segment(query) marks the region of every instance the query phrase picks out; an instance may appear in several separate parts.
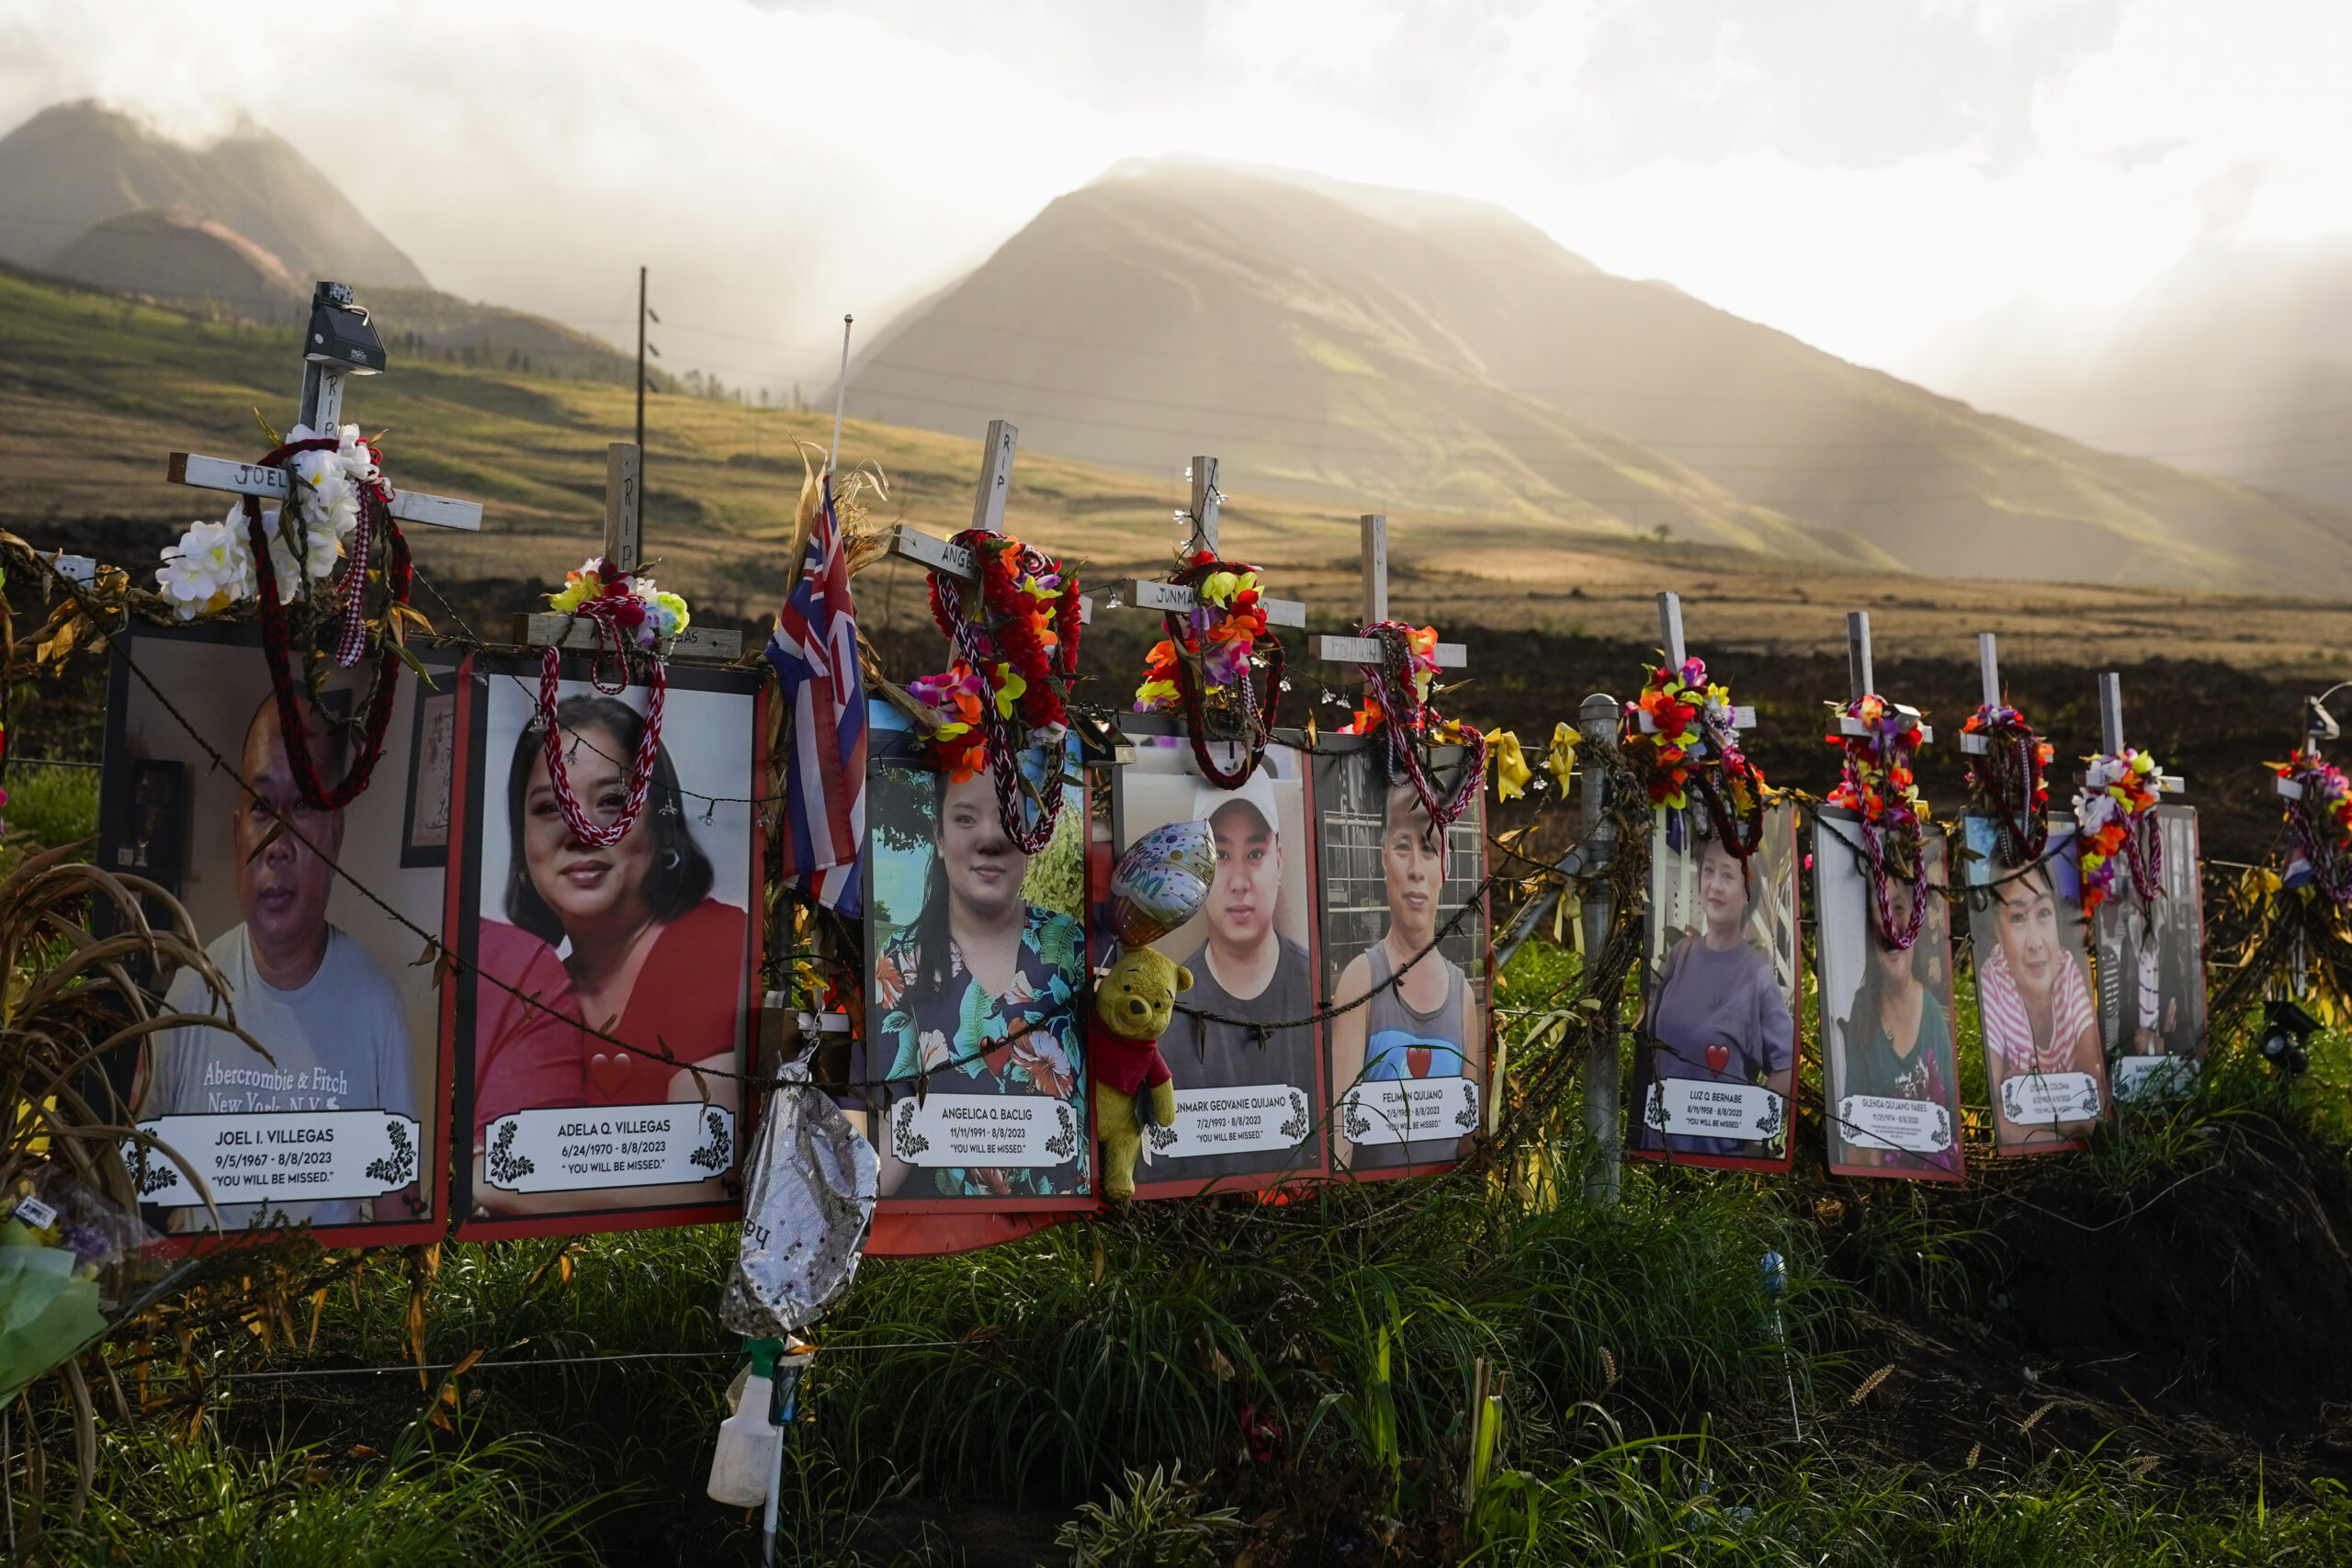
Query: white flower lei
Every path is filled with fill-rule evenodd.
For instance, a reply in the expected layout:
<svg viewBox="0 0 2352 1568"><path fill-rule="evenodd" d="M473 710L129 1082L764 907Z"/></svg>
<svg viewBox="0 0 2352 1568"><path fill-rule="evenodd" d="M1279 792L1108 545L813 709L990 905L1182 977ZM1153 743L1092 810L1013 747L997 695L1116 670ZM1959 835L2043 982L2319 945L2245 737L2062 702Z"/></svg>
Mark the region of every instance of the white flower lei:
<svg viewBox="0 0 2352 1568"><path fill-rule="evenodd" d="M322 581L331 575L360 521L361 485L379 482L381 471L355 423L339 428L337 449L294 453L287 466L303 536L304 552L300 562L278 530L279 506L265 506L262 522L280 592L290 596L296 585ZM191 620L255 595L259 589L241 501L232 505L223 522L193 522L178 543L164 548L155 579L180 620ZM317 438L308 427L297 424L287 437L288 444Z"/></svg>

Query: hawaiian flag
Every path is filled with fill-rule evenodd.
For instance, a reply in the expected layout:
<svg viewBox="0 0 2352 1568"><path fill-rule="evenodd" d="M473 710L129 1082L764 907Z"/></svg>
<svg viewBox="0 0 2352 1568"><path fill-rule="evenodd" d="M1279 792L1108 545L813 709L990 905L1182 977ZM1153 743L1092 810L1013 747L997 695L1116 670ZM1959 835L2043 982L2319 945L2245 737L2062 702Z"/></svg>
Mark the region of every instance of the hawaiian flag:
<svg viewBox="0 0 2352 1568"><path fill-rule="evenodd" d="M784 873L787 880L820 903L853 919L863 915L859 865L865 829L866 711L849 577L827 474L798 577L780 612L767 650L791 709L785 803Z"/></svg>

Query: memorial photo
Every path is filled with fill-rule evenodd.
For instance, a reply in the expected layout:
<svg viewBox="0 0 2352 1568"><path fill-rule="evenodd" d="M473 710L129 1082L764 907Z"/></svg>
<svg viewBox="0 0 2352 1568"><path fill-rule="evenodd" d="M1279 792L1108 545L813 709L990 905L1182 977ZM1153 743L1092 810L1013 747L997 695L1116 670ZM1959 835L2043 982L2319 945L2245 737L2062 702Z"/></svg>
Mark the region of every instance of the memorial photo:
<svg viewBox="0 0 2352 1568"><path fill-rule="evenodd" d="M343 781L361 738L345 726L365 701L372 663L335 675L318 708L298 690L292 704L300 736L290 735L256 630L224 626L162 630L134 625L114 671L101 792L99 864L176 890L227 989L218 996L193 968L157 978L171 1011L231 1017L253 1045L228 1030L191 1024L153 1035L127 1074L135 1122L174 1147L203 1176L224 1230L307 1223L329 1240L399 1241L438 1233L439 1128L446 1124L433 967L415 964L425 933L441 931L447 874L438 867L403 867L400 852L418 680L403 669L368 788L336 810L308 805L297 785L293 749L302 747L323 791ZM151 1222L171 1233L210 1227L202 1195L171 1162L150 1158L141 1183ZM444 691L454 683L454 660L425 652L421 659ZM164 707L166 701L188 720L201 742Z"/></svg>
<svg viewBox="0 0 2352 1568"><path fill-rule="evenodd" d="M1459 1160L1487 1115L1488 921L1484 908L1468 907L1486 876L1483 799L1476 796L1456 822L1440 829L1409 778L1391 775L1385 739L1374 737L1352 744L1337 737L1314 760L1312 792L1326 1002L1341 1010L1327 1023L1332 1168L1366 1176L1432 1169ZM1448 794L1466 754L1459 748L1435 748L1430 755L1432 790Z"/></svg>
<svg viewBox="0 0 2352 1568"><path fill-rule="evenodd" d="M1945 833L1933 824L1923 829L1924 889L1893 868L1886 874L1883 910L1860 851L1860 821L1851 811L1823 810L1817 822L1815 843L1820 1009L1830 1169L1847 1175L1959 1180L1963 1177ZM1916 908L1917 933L1907 949L1898 948L1886 931L1910 932Z"/></svg>
<svg viewBox="0 0 2352 1568"><path fill-rule="evenodd" d="M871 1043L854 1057L853 1077L865 1081L885 1201L1027 1208L1090 1203L1092 1131L1088 1116L1083 1016L1088 992L1084 908L1085 792L1065 782L1063 803L1050 844L1035 857L1023 852L1005 831L996 781L986 769L958 782L934 771L898 710L869 705L867 943L873 958L867 1009ZM1078 776L1075 747L1023 759L1035 787L1054 787L1041 772Z"/></svg>
<svg viewBox="0 0 2352 1568"><path fill-rule="evenodd" d="M1798 1054L1797 823L1793 806L1767 807L1756 852L1744 861L1693 812L1658 812L1651 849L1651 917L1645 937L1643 1023L1635 1055L1629 1152L1634 1156L1733 1168L1782 1171L1792 1156L1790 1099Z"/></svg>
<svg viewBox="0 0 2352 1568"><path fill-rule="evenodd" d="M1322 1169L1319 1127L1329 1098L1324 1087L1321 1029L1311 1021L1317 1009L1314 883L1304 754L1294 746L1269 745L1261 766L1238 788L1226 790L1202 775L1187 740L1177 735L1131 733L1136 760L1114 772L1116 851L1169 822L1207 822L1215 847L1216 872L1202 912L1152 945L1189 970L1193 979L1159 1046L1173 1076L1178 1116L1170 1128L1148 1127L1137 1190L1144 1194L1261 1186ZM1251 1025L1291 1024L1260 1034Z"/></svg>
<svg viewBox="0 0 2352 1568"><path fill-rule="evenodd" d="M2206 1048L2206 992L2202 946L2199 834L2196 811L2187 807L2159 806L2155 813L2162 854L2157 897L2143 901L2127 882L2099 908L2096 919L2100 1027L2115 1096L2121 1100L2147 1092L2178 1092L2192 1083Z"/></svg>
<svg viewBox="0 0 2352 1568"><path fill-rule="evenodd" d="M1982 1034L1997 1151L2005 1155L2078 1149L2107 1111L2108 1077L2086 949L2076 840L2071 818L2052 817L2044 856L2023 868L2006 868L1991 856L1995 826L1989 818L1963 818L1964 840L1973 853L1967 863L1971 928Z"/></svg>
<svg viewBox="0 0 2352 1568"><path fill-rule="evenodd" d="M458 1049L463 1125L470 1133L466 1234L496 1235L677 1223L726 1212L741 1139L741 1094L755 931L758 680L745 671L671 667L658 734L648 734L646 685L609 694L582 678L560 682L551 731L540 711L537 660L481 658L471 667L463 840L466 882Z"/></svg>

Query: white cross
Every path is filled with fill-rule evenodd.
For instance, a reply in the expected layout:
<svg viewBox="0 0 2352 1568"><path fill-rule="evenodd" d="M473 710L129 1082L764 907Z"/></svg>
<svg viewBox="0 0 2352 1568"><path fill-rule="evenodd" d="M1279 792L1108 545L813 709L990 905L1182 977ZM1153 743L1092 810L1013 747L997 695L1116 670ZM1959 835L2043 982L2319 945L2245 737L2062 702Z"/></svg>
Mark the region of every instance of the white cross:
<svg viewBox="0 0 2352 1568"><path fill-rule="evenodd" d="M1996 634L1988 631L1978 633L1981 702L1986 709L1996 709L2003 705L1998 666ZM1991 742L1984 735L1963 732L1959 738L1959 747L1963 753L1973 755L1989 754Z"/></svg>
<svg viewBox="0 0 2352 1568"><path fill-rule="evenodd" d="M607 445L605 513L603 555L625 573L635 574L641 562L641 449L634 443L616 442ZM537 648L559 643L569 651L593 652L598 646L595 627L564 613L538 612L516 616L516 641ZM669 643L665 657L732 661L741 656L742 634L739 631L690 626Z"/></svg>
<svg viewBox="0 0 2352 1568"><path fill-rule="evenodd" d="M1193 502L1189 515L1203 546L1214 556L1218 552L1218 512L1223 497L1216 485L1219 460L1214 456L1193 456L1190 471ZM1116 581L1113 588L1129 608L1164 613L1189 614L1198 604L1195 590L1159 580L1126 579ZM1259 603L1269 625L1304 628L1306 624L1306 606L1304 603L1261 597Z"/></svg>
<svg viewBox="0 0 2352 1568"><path fill-rule="evenodd" d="M976 491L971 528L1001 535L1011 474L1018 439L1017 428L1001 418L989 423L984 443L982 468ZM979 574L970 551L903 523L892 527L886 553L973 584L979 584ZM1080 603L1081 624L1091 623L1091 599L1081 597Z"/></svg>
<svg viewBox="0 0 2352 1568"><path fill-rule="evenodd" d="M1668 591L1658 593L1657 602L1661 643L1669 669L1679 672L1687 657L1680 606L1678 593ZM1732 727L1736 731L1755 728L1757 721L1755 708L1743 705L1732 709ZM1657 732L1656 721L1647 711L1636 708L1635 713L1640 732L1647 734Z"/></svg>
<svg viewBox="0 0 2352 1568"><path fill-rule="evenodd" d="M383 349L363 307L355 306L348 285L322 281L316 286L304 349L304 367L298 422L331 439L341 421L345 379L350 376L377 374L382 369ZM166 475L171 483L285 502L291 493L291 479L286 470L181 452L170 453ZM474 531L481 527L481 504L397 489L389 512L401 522Z"/></svg>
<svg viewBox="0 0 2352 1568"><path fill-rule="evenodd" d="M2124 735L2120 697L2120 672L2104 672L2098 677L2103 754L2119 755L2124 750ZM2182 778L2158 773L2154 781L2161 793L2178 794L2185 792L2185 782ZM2086 782L2084 776L2078 776L2078 782Z"/></svg>
<svg viewBox="0 0 2352 1568"><path fill-rule="evenodd" d="M1871 694L1875 685L1869 617L1867 611L1855 611L1847 615L1849 671L1849 699L1856 700ZM1909 716L1915 721L1917 744L1932 743L1933 728L1918 721L1918 710L1900 704L1891 705L1895 713ZM1841 734L1860 735L1868 733L1869 726L1850 716L1841 716L1839 725Z"/></svg>
<svg viewBox="0 0 2352 1568"><path fill-rule="evenodd" d="M1389 618L1385 514L1365 514L1360 517L1360 547L1363 591L1362 626L1366 628ZM1325 636L1316 637L1316 657L1323 661L1360 665L1378 665L1385 657L1380 640L1370 637ZM1462 644L1440 642L1434 648L1434 660L1440 668L1466 668L1466 648Z"/></svg>

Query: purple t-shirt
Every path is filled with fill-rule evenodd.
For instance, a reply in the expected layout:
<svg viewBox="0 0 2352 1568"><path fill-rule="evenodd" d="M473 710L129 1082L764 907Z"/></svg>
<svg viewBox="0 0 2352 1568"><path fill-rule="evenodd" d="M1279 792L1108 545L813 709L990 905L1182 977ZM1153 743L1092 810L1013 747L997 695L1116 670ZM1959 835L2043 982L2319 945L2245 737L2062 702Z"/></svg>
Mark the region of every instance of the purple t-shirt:
<svg viewBox="0 0 2352 1568"><path fill-rule="evenodd" d="M1650 1030L1653 1043L1651 1077L1760 1084L1770 1075L1787 1070L1793 1061L1795 1042L1792 1018L1766 953L1745 943L1723 950L1711 949L1701 937L1680 942L1668 957ZM1741 1140L1677 1135L1666 1141L1676 1152L1733 1156L1757 1155L1759 1145ZM1645 1127L1643 1146L1657 1147L1659 1134ZM1711 1046L1720 1051L1720 1067L1710 1056Z"/></svg>

